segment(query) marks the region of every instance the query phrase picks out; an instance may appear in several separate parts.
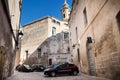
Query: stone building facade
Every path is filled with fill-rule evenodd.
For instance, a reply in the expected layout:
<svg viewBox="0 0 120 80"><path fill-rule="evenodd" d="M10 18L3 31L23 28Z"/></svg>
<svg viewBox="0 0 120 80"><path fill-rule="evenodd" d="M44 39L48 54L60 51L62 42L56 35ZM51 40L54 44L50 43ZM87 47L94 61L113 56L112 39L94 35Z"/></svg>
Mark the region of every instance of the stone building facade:
<svg viewBox="0 0 120 80"><path fill-rule="evenodd" d="M33 22L24 26L22 29L22 30L24 34L22 41L21 50L21 63L24 63L25 60L28 59L29 56L33 54L34 54L34 53L39 47L41 45L49 38L51 38L51 36L57 36L55 35L59 33L66 32L67 34L69 27L68 29L67 22L63 21L61 21L53 17L46 17L44 18L43 18L39 20ZM26 61L28 62L32 63L30 61ZM36 59L35 56L34 58Z"/></svg>
<svg viewBox="0 0 120 80"><path fill-rule="evenodd" d="M36 53L39 55L40 54L42 55L39 57L45 56L46 56L46 61L45 58L43 57L44 59L41 58L40 60L41 62L39 63L46 65L44 66L48 66L52 64L57 64L67 62L71 62L71 56L69 46L69 33L67 32L63 32L56 34L56 35L49 38L43 42L43 44L37 49L40 49L40 52ZM47 65L46 63L47 61Z"/></svg>
<svg viewBox="0 0 120 80"><path fill-rule="evenodd" d="M18 36L16 36L18 32L20 26L19 25L20 16L22 1L20 0L0 0L0 16L1 14L0 21L0 80L5 80L7 77L12 75L14 67L15 62L16 48L17 44Z"/></svg>
<svg viewBox="0 0 120 80"><path fill-rule="evenodd" d="M63 32L59 33L46 39L34 52L34 53L31 54L25 62L27 64L31 65L37 63L39 63L47 67L52 64L57 64L67 62L71 62L71 56L69 46L69 33L67 32Z"/></svg>
<svg viewBox="0 0 120 80"><path fill-rule="evenodd" d="M59 33L64 32L68 32L69 27L67 26L67 22L59 20L53 17L49 17L51 16L43 18L42 19L34 21L24 26L22 29L24 35L22 40L21 51L21 63L25 63L23 62L27 60L30 55L34 54L34 53L39 47L39 46L43 44L44 42L45 41L52 36L54 36ZM39 57L37 55L36 58L34 56L35 60L33 61L38 61L35 59ZM29 62L30 64L30 61L26 61Z"/></svg>
<svg viewBox="0 0 120 80"><path fill-rule="evenodd" d="M70 55L70 53L68 53L68 43L69 45L68 37L65 41L63 35L66 34L64 35L68 34L69 36L69 31L68 22L67 22L69 18L70 10L69 6L66 1L67 0L64 0L64 3L62 7L62 14L63 20L60 20L51 16L45 17L38 20L32 22L23 26L22 30L24 34L22 41L21 58L21 63L25 63L31 65L37 63L41 63L45 65L46 66L48 66L49 63L46 62L55 63L56 63L55 60L56 60L56 56L58 56L60 60L62 54L66 56L64 61L66 61L68 58L69 57L65 55ZM51 58L51 55L55 56ZM65 45L67 47L64 49ZM41 47L45 47L43 48L41 50ZM52 60L53 61L48 61L48 60ZM64 45L64 46L60 46L63 45ZM60 51L61 50L63 51ZM67 54L64 54L65 53Z"/></svg>
<svg viewBox="0 0 120 80"><path fill-rule="evenodd" d="M105 77L115 80L119 80L120 79L119 75L120 77L120 39L120 1L118 0L77 0L73 0L73 4L72 11L70 17L69 23L70 29L70 41L71 45L70 49L72 54L73 60L73 61L80 69L80 71L88 74L93 75Z"/></svg>

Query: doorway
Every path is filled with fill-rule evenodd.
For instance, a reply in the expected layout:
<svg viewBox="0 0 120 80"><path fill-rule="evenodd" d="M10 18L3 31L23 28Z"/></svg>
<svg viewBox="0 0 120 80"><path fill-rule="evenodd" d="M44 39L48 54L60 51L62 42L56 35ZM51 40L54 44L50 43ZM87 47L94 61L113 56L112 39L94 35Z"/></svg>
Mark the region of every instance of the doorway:
<svg viewBox="0 0 120 80"><path fill-rule="evenodd" d="M52 59L49 59L49 65L52 65Z"/></svg>
<svg viewBox="0 0 120 80"><path fill-rule="evenodd" d="M96 75L95 68L94 59L93 50L93 46L92 39L93 38L89 37L87 39L87 46L86 44L87 50L87 55L88 61L89 73L90 75L95 76Z"/></svg>

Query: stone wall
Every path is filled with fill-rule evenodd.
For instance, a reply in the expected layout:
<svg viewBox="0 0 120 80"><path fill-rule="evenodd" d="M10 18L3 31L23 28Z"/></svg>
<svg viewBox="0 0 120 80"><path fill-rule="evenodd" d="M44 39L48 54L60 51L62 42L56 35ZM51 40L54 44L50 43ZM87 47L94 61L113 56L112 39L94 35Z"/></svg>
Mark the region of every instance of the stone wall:
<svg viewBox="0 0 120 80"><path fill-rule="evenodd" d="M24 34L22 41L21 52L21 63L25 61L24 60L26 59L26 51L28 51L28 53L30 56L33 52L34 54L34 52L39 46L40 45L47 39L48 33L48 19L47 19L40 21L36 22L33 24L27 25L22 28L22 30Z"/></svg>
<svg viewBox="0 0 120 80"><path fill-rule="evenodd" d="M69 36L66 38L64 38L64 32L60 33L59 33L54 36L51 37L46 40L39 48L41 48L41 55L44 55L45 52L45 55L49 56L47 58L48 60L47 61L49 66L50 64L49 60L51 59L52 60L52 64L59 63L68 62L66 61L70 62L71 60L71 55L69 49Z"/></svg>
<svg viewBox="0 0 120 80"><path fill-rule="evenodd" d="M1 14L0 21L0 80L4 80L5 79L12 74L14 64L13 61L14 63L15 54L12 42L12 35L13 35L11 31L11 27L8 16L7 17L8 13L6 13L5 6L3 3L4 2L0 0L0 16Z"/></svg>
<svg viewBox="0 0 120 80"><path fill-rule="evenodd" d="M39 46L34 53L30 55L28 59L23 63L28 64L30 65L38 63L42 64L47 67L50 65L49 59L52 59L52 64L58 63L69 62L71 61L71 55L69 51L69 39L68 37L64 39L64 31L63 33L59 33L53 36L48 38L40 45ZM37 50L40 49L40 52Z"/></svg>
<svg viewBox="0 0 120 80"><path fill-rule="evenodd" d="M119 12L120 8L120 1L118 0L92 0L92 2L88 0L85 1L83 0L79 1L78 4L74 3L73 4L73 9L74 9L71 14L71 18L69 22L70 27L71 37L72 44L78 43L76 42L78 41L76 38L76 26L78 30L78 38L80 41L80 45L76 45L74 49L70 49L72 50L73 58L74 63L79 66L81 71L85 73L90 74L90 68L88 55L87 43L87 38L90 37L91 37L92 41L92 46L93 44L92 50L93 48L92 55L93 53L94 64L96 76L100 76L109 78L115 80L120 79L118 75L120 75L120 44L119 46L120 42L119 26L118 24L120 23L117 19L116 17ZM86 7L86 11L88 23L86 25L84 22L84 15L83 11L85 10ZM80 50L80 62L78 62L78 56L77 51L78 47Z"/></svg>

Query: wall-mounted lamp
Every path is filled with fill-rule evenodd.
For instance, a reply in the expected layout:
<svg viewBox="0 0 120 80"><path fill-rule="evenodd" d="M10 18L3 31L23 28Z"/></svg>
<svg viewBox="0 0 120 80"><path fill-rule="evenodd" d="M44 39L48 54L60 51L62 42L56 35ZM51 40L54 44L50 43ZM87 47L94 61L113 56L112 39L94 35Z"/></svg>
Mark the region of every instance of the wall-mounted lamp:
<svg viewBox="0 0 120 80"><path fill-rule="evenodd" d="M92 43L92 38L91 37L87 37L87 43Z"/></svg>
<svg viewBox="0 0 120 80"><path fill-rule="evenodd" d="M94 39L91 37L87 37L87 43L95 43L95 39Z"/></svg>
<svg viewBox="0 0 120 80"><path fill-rule="evenodd" d="M92 37L87 37L87 43L95 43L95 39L90 38ZM93 52L96 57L97 55L97 53L95 44L93 44L93 49L94 51Z"/></svg>
<svg viewBox="0 0 120 80"><path fill-rule="evenodd" d="M19 48L19 42L20 40L23 35L22 31L18 30L16 38L16 46L18 50Z"/></svg>
<svg viewBox="0 0 120 80"><path fill-rule="evenodd" d="M22 31L21 31L18 33L18 37L20 37L20 39L23 35Z"/></svg>

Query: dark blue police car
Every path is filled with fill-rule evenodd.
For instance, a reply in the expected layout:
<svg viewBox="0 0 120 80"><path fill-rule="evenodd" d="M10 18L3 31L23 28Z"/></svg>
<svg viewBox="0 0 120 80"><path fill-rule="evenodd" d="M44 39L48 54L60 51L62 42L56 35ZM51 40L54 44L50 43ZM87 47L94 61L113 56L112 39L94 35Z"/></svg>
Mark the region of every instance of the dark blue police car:
<svg viewBox="0 0 120 80"><path fill-rule="evenodd" d="M57 75L66 74L73 75L77 75L79 72L79 70L77 66L73 64L69 63L65 63L63 64L55 65L55 66L48 68L44 70L44 75L52 76L53 77Z"/></svg>

